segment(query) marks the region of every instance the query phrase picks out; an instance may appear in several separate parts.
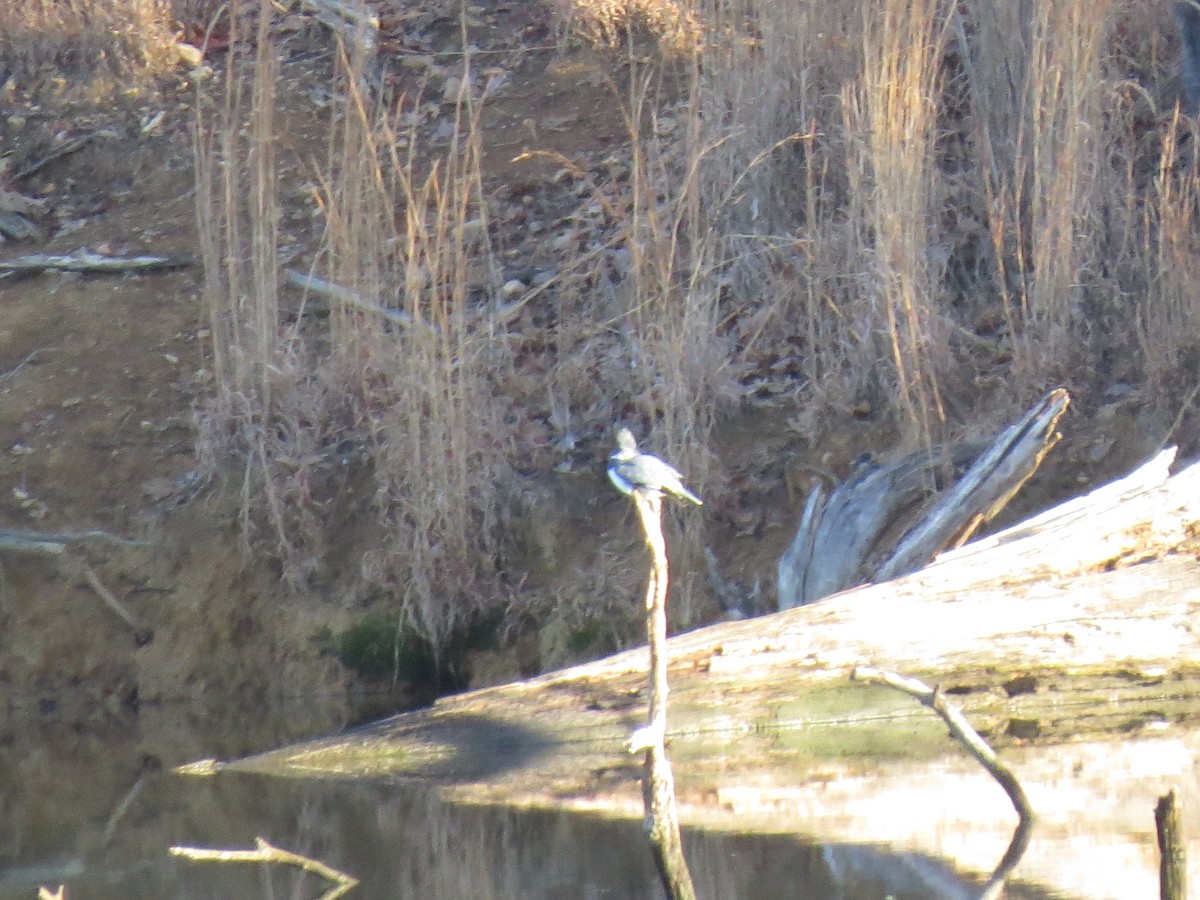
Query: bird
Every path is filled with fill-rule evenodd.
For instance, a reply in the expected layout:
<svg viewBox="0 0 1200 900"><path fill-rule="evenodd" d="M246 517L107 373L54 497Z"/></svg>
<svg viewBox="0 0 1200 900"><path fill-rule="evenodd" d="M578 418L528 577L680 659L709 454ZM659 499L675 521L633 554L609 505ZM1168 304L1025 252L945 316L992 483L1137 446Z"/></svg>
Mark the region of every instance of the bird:
<svg viewBox="0 0 1200 900"><path fill-rule="evenodd" d="M702 500L683 485L681 474L673 467L655 456L639 452L635 438L629 428L621 427L616 434L618 449L609 456L607 472L609 479L618 490L627 495L631 495L636 491L660 495L665 493L680 500L685 500L697 505L703 505Z"/></svg>

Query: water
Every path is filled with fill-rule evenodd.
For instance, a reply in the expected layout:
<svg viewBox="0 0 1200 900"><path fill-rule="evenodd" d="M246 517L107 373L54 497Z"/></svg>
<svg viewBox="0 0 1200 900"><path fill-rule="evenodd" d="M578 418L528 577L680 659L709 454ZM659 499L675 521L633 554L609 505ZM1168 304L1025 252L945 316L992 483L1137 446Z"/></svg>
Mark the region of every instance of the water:
<svg viewBox="0 0 1200 900"><path fill-rule="evenodd" d="M35 898L38 885L65 883L70 900L139 900L143 898L312 897L323 888L319 879L289 867L183 861L168 855L168 846L250 848L260 835L274 845L322 861L362 880L350 897L459 898L609 898L616 900L651 900L660 896L639 821L589 814L445 804L431 788L224 774L209 778L181 777L162 770L138 775L121 797L111 780L106 791L88 789L85 772L73 779L80 803L55 808L29 794L18 834L6 828L0 899ZM918 854L892 854L882 847L814 844L779 835L759 836L688 831L685 838L701 896L731 898L850 898L970 896L969 883L944 864Z"/></svg>
<svg viewBox="0 0 1200 900"><path fill-rule="evenodd" d="M275 846L316 859L361 879L350 898L602 898L648 900L661 896L641 826L635 766L609 775L589 797L566 798L564 809L517 808L468 802L471 786L276 777L230 772L204 777L176 775L167 764L210 755L235 756L302 737L288 731L301 712L244 710L212 730L198 713L153 710L89 730L31 716L10 718L0 737L0 900L31 900L41 885L65 884L68 900L315 897L326 887L319 879L289 866L185 861L169 854L172 845L248 850L260 836ZM701 897L725 900L792 897L822 900L966 898L977 896L981 881L1003 852L1014 818L997 786L953 751L931 768L928 763L857 765L827 763L815 780L771 779L732 758L721 762L727 776L697 792L684 762L677 767L685 823L685 846ZM1182 786L1191 837L1195 835L1195 732L1158 738L1007 752L1043 819L1008 896L1015 898L1148 898L1154 883L1151 800L1162 783L1192 774L1194 782ZM510 776L493 771L493 785Z"/></svg>

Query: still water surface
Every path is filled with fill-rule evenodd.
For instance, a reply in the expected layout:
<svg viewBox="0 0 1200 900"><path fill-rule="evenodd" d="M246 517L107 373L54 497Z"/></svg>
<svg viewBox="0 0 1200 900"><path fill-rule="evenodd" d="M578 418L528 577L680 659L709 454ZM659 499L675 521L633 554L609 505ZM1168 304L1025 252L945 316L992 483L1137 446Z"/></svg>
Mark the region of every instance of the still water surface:
<svg viewBox="0 0 1200 900"><path fill-rule="evenodd" d="M206 756L236 756L303 737L246 709L241 721L255 723L256 737L230 737L227 722L219 737L210 737L180 710L178 724L161 712L152 726L143 716L90 732L32 718L8 720L0 744L0 900L33 900L39 885L67 884L67 900L315 897L324 883L287 867L187 862L168 855L170 845L250 849L259 836L282 848L321 860L362 880L349 898L567 898L645 900L661 897L634 804L608 813L504 808L448 802L435 786L284 778L227 772L211 777L177 776L169 765ZM848 776L820 787L822 817L829 839L813 840L812 829L787 830L813 796L807 786L774 792L780 809L776 828L741 834L735 826L741 794L735 783L712 801L725 812L708 827L685 831L685 844L702 898L846 900L965 898L976 896L987 867L958 873L970 834L946 832L914 850L913 842L880 840L879 835L906 834L906 819L926 830L940 800L904 775L899 783L913 788L910 802L871 808L866 787L877 779ZM963 765L965 792L978 791L993 827L987 829L987 852L1000 856L1011 812L986 780L968 777ZM1036 875L1037 862L1009 891L1010 898L1135 897L1113 881L1112 893L1061 892ZM879 786L895 793L898 783L881 772ZM1057 824L1042 840L1062 840ZM837 826L863 817L873 825ZM1096 862L1109 852L1097 845ZM763 790L745 788L761 800Z"/></svg>

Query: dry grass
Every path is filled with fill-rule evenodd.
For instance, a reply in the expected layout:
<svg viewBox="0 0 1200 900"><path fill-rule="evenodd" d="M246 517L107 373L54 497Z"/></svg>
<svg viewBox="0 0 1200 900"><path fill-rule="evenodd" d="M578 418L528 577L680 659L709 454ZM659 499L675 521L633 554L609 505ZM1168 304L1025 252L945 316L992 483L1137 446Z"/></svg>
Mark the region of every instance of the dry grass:
<svg viewBox="0 0 1200 900"><path fill-rule="evenodd" d="M329 471L350 440L370 475L371 509L384 539L362 562L365 578L397 597L403 623L437 642L498 594L491 562L497 546L497 492L510 451L503 407L490 385L505 369L507 343L487 300L499 288L488 245L487 210L480 194L478 108L464 87L453 134L445 150L422 152L415 128L399 124L414 106L412 99L371 101L359 91L361 64L342 60L343 107L330 136L330 158L315 195L325 227L314 269L348 293L332 300L326 329L309 328L303 315L289 324L279 315L279 211L273 114L274 56L266 26L269 8L261 19L254 61L234 62L221 110L198 126L199 231L202 237L217 393L203 417L203 442L211 459L242 458L246 534L272 534L289 577L302 583L319 568L330 526L321 518L330 501Z"/></svg>
<svg viewBox="0 0 1200 900"><path fill-rule="evenodd" d="M711 71L702 100L709 140L725 136L724 151L703 162L705 184L729 185L766 149L798 129L812 137L760 166L722 222L732 293L729 318L741 357L733 363L769 382L765 362L797 354L802 422L817 430L824 410L867 410L893 416L913 440L926 441L977 416L980 406L997 416L1050 385L1063 381L1082 395L1116 381L1159 381L1179 368L1194 342L1195 301L1185 300L1194 206L1194 171L1176 140L1190 125L1170 125L1162 46L1172 38L1165 9L1157 20L1132 3L1063 2L790 4L777 0L713 1L704 16L724 37L707 54ZM1145 86L1126 77L1131 70L1145 74Z"/></svg>
<svg viewBox="0 0 1200 900"><path fill-rule="evenodd" d="M99 76L124 77L139 73L161 71L176 60L171 48L174 39L176 6L195 4L193 0L117 0L17 0L0 5L0 68L13 68L19 75L34 76L46 67L53 67L56 75L94 79Z"/></svg>
<svg viewBox="0 0 1200 900"><path fill-rule="evenodd" d="M631 30L643 29L654 35L665 50L673 53L694 51L703 44L704 30L695 8L695 0L553 0L553 6L562 30L571 30L598 44L614 47L622 45Z"/></svg>
<svg viewBox="0 0 1200 900"><path fill-rule="evenodd" d="M937 239L937 221L942 201L938 185L935 151L939 119L938 98L942 96L942 59L945 53L949 23L937 0L916 0L909 4L888 3L882 11L863 8L862 39L864 67L861 78L843 90L844 118L848 140L850 179L865 229L858 231L863 243L855 249L869 278L863 299L869 319L885 321L890 364L895 377L896 403L907 424L930 449L945 419L937 372L949 366L947 332L943 319L942 276L945 262L929 251Z"/></svg>
<svg viewBox="0 0 1200 900"><path fill-rule="evenodd" d="M459 95L449 146L425 144L414 98L374 100L361 95L354 63L341 71L341 102L316 196L324 229L313 269L357 298L333 301L325 328L281 316L270 40L261 32L251 81L228 77L221 118L200 123L198 191L218 392L205 418L208 450L243 461L247 522L267 525L291 574L301 581L320 566L335 447L354 444L380 540L363 561L364 576L396 599L407 622L437 640L482 608L506 603L504 533L508 516L522 516L522 477L548 476L577 437L605 438L615 420L629 423L703 491L721 479L706 451L722 403L773 403L816 444L826 426L851 412L891 423L912 443L936 444L957 428L985 428L1048 387L1064 382L1087 405L1118 383L1152 385L1167 404L1189 395L1197 378L1196 160L1191 126L1167 112L1162 44L1170 22L1139 15L1131 0L1030 2L710 0L702 7L658 6L665 34L684 20L705 34L651 73L626 56L628 146L612 160L562 158L561 178L581 204L562 234L537 239L562 250L554 278L531 299L506 308L497 295L504 277L492 240L522 238L494 227L482 173L480 107L467 87ZM698 518L679 528L671 547L682 560L698 559L703 526ZM681 577L677 623L700 615L694 592ZM576 574L581 587L629 582L608 570ZM626 33L627 15L599 35L612 43ZM594 606L620 609L619 597Z"/></svg>

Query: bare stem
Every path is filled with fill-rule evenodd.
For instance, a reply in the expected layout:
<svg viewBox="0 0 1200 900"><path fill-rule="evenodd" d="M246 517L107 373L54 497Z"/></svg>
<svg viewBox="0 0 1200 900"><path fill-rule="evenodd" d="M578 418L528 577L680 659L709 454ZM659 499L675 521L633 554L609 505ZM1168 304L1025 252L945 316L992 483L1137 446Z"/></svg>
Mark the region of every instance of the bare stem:
<svg viewBox="0 0 1200 900"><path fill-rule="evenodd" d="M668 691L666 641L667 634L666 601L669 576L665 540L662 530L662 498L660 494L635 491L633 497L652 558L652 567L646 592L647 628L650 666L648 724L642 732L642 740L631 749L644 749L643 788L647 831L664 889L671 900L695 900L696 893L683 851L671 766L665 750L666 710Z"/></svg>

